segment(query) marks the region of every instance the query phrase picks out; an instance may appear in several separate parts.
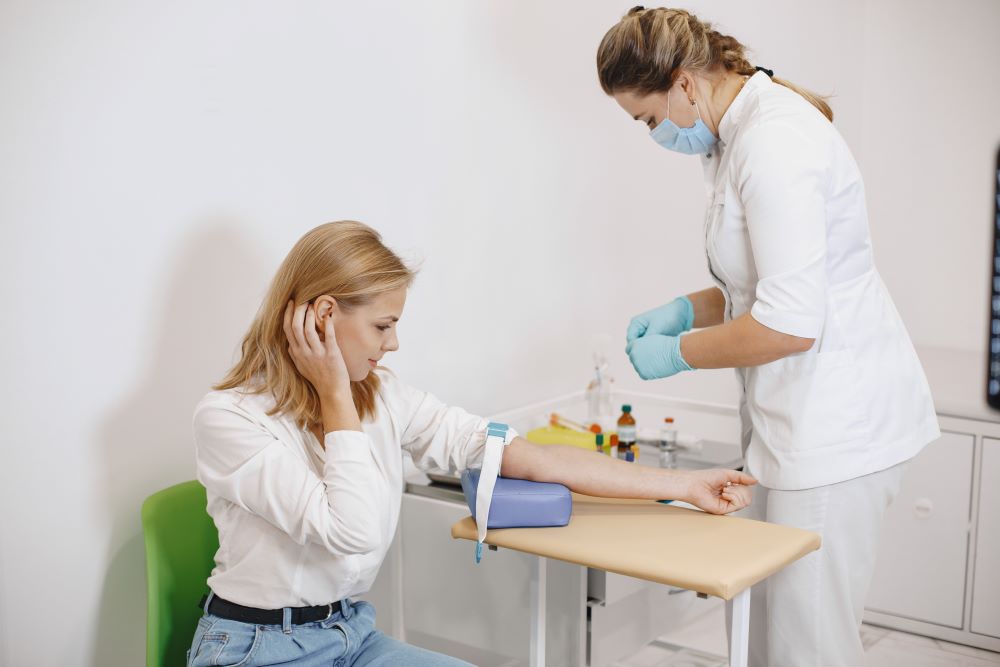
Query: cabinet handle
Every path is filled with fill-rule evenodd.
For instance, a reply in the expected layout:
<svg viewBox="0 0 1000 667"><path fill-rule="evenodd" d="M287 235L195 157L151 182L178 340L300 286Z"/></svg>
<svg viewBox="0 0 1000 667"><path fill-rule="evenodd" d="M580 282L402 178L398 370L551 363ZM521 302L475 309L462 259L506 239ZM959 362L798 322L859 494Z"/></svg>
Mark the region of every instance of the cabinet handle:
<svg viewBox="0 0 1000 667"><path fill-rule="evenodd" d="M914 508L914 514L919 519L926 519L930 517L933 509L933 502L928 498L921 498L916 501Z"/></svg>

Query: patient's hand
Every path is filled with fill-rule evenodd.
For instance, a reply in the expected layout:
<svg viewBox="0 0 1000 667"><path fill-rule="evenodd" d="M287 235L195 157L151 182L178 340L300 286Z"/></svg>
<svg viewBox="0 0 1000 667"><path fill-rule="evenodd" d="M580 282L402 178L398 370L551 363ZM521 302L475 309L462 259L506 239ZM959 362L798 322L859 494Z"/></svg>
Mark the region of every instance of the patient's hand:
<svg viewBox="0 0 1000 667"><path fill-rule="evenodd" d="M709 470L686 471L688 488L683 497L679 499L694 505L707 512L715 514L726 514L748 507L752 498L752 486L757 483L757 479L739 471L723 469L711 469Z"/></svg>

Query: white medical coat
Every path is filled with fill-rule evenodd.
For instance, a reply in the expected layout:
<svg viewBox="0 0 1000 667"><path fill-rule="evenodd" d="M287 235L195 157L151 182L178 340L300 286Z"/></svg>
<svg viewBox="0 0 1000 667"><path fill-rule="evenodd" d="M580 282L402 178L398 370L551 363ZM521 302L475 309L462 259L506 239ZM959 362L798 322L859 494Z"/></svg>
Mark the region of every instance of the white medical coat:
<svg viewBox="0 0 1000 667"><path fill-rule="evenodd" d="M922 447L940 435L928 384L908 334L874 263L861 174L843 138L826 118L801 96L758 73L749 78L719 123L719 144L703 158L708 196L705 230L709 269L726 298L725 320L749 313L760 323L779 332L816 340L811 349L761 366L736 369L741 389L742 443L750 472L771 489L796 490L839 482L882 470L913 457Z"/></svg>

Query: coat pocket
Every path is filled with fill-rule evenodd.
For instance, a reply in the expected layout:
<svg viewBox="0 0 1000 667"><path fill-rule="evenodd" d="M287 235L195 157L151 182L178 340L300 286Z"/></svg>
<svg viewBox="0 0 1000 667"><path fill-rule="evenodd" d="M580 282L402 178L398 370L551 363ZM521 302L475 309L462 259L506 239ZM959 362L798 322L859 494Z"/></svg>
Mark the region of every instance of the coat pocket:
<svg viewBox="0 0 1000 667"><path fill-rule="evenodd" d="M839 350L787 357L768 364L748 369L747 401L754 431L770 449L787 452L813 450L871 439L865 394L860 371L850 350Z"/></svg>

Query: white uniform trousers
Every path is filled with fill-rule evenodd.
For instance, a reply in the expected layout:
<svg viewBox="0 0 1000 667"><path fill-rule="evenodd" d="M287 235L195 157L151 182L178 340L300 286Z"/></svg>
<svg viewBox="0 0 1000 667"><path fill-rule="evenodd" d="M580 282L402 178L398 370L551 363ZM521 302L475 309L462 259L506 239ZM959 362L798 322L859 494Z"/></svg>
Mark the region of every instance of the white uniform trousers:
<svg viewBox="0 0 1000 667"><path fill-rule="evenodd" d="M822 536L821 549L806 556L752 588L751 597L749 663L751 667L862 667L864 659L860 631L865 600L875 566L884 512L899 491L905 462L886 470L838 483L804 490L784 491L755 486L752 505L737 515L813 531ZM727 629L731 616L731 603L727 603Z"/></svg>

